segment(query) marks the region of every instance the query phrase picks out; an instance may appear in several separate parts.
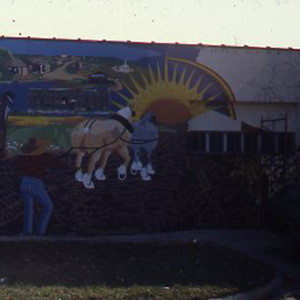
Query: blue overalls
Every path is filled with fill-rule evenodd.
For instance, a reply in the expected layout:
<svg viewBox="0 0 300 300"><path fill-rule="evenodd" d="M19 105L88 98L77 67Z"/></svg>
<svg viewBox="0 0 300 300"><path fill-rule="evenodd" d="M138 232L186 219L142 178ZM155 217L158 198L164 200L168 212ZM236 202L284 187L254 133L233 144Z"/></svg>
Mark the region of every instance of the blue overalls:
<svg viewBox="0 0 300 300"><path fill-rule="evenodd" d="M33 229L34 207L34 201L36 198L42 208L41 214L38 220L36 233L39 235L44 235L46 231L53 208L53 204L45 188L43 181L39 179L33 177L29 177L23 176L21 183L21 187L20 187L25 209L24 214L24 227L23 232L25 235L29 235L33 234Z"/></svg>

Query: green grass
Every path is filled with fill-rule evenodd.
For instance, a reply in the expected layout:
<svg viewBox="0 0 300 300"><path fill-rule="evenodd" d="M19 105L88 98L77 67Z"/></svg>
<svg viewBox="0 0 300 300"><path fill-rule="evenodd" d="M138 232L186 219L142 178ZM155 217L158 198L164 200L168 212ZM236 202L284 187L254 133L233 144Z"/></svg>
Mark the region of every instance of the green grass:
<svg viewBox="0 0 300 300"><path fill-rule="evenodd" d="M20 242L2 242L0 246L0 278L8 278L0 287L0 299L11 298L15 300L60 299L110 300L163 299L169 300L174 299L188 300L205 299L247 291L270 281L274 277L273 270L261 263L232 250L215 245L201 242L167 242L133 243L61 242L36 242L27 240Z"/></svg>
<svg viewBox="0 0 300 300"><path fill-rule="evenodd" d="M30 137L34 137L44 139L49 139L52 145L62 150L68 150L71 146L71 134L73 126L64 124L57 124L55 125L44 126L26 127L12 127L8 129L7 140L7 145L14 145L18 146L26 142ZM17 151L19 147L17 147Z"/></svg>

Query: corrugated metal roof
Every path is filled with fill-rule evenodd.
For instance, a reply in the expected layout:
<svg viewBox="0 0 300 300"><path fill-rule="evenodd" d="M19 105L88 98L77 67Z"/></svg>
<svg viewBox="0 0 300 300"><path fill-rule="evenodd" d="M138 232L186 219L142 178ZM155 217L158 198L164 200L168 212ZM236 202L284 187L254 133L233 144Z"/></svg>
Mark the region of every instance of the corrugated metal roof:
<svg viewBox="0 0 300 300"><path fill-rule="evenodd" d="M100 40L88 39L82 39L80 38L76 39L64 38L60 38L52 37L54 38L34 37L14 37L1 35L0 39L4 39L27 40L33 40L56 41L68 41L72 42L76 41L81 42L109 43L119 43L138 44L136 45L142 44L149 45L153 44L158 45L169 45L190 46L194 46L211 47L222 48L245 49L273 50L294 51L300 51L300 48L295 48L287 46L288 47L272 47L267 45L265 46L245 45L241 46L237 45L230 45L222 44L218 45L214 44L205 44L200 42L198 43L181 43L175 41L171 42L140 41L120 40L108 40L104 39Z"/></svg>

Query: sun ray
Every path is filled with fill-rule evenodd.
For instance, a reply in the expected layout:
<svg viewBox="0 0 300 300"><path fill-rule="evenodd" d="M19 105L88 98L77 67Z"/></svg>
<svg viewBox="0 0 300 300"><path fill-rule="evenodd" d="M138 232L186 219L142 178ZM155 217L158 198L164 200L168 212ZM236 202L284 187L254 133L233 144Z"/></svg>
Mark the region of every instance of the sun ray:
<svg viewBox="0 0 300 300"><path fill-rule="evenodd" d="M139 73L144 82L146 87L149 87L151 85L151 81L150 83L146 76L141 70Z"/></svg>
<svg viewBox="0 0 300 300"><path fill-rule="evenodd" d="M164 70L164 78L165 84L169 84L168 69L168 61L169 60L165 59Z"/></svg>
<svg viewBox="0 0 300 300"><path fill-rule="evenodd" d="M173 74L171 81L171 84L174 85L175 85L176 81L176 78L178 65L177 62L174 67Z"/></svg>
<svg viewBox="0 0 300 300"><path fill-rule="evenodd" d="M128 103L132 101L133 100L129 98L119 92L115 93ZM113 101L112 102L113 104Z"/></svg>
<svg viewBox="0 0 300 300"><path fill-rule="evenodd" d="M148 71L149 69L151 83L154 84L154 83L156 80L156 79L152 70L151 66L149 64Z"/></svg>
<svg viewBox="0 0 300 300"><path fill-rule="evenodd" d="M198 91L202 82L203 78L203 75L199 77L198 81L197 81L192 89L190 89L190 91L193 95L196 94L197 96L198 92Z"/></svg>
<svg viewBox="0 0 300 300"><path fill-rule="evenodd" d="M133 95L133 99L135 94L136 96L136 93L125 83L123 83L124 87Z"/></svg>
<svg viewBox="0 0 300 300"><path fill-rule="evenodd" d="M203 97L204 95L207 91L212 85L212 83L209 84L202 90L201 91L198 95L198 99L201 100L203 100Z"/></svg>
<svg viewBox="0 0 300 300"><path fill-rule="evenodd" d="M116 106L116 107L120 108L124 108L126 106L119 104L121 103L119 103L115 101L110 102Z"/></svg>
<svg viewBox="0 0 300 300"><path fill-rule="evenodd" d="M185 66L182 72L181 76L179 80L178 85L179 86L181 87L184 86L184 82L186 70L186 68Z"/></svg>
<svg viewBox="0 0 300 300"><path fill-rule="evenodd" d="M204 103L209 103L214 100L221 95L220 94L219 92L218 94L216 94L202 101L206 102Z"/></svg>
<svg viewBox="0 0 300 300"><path fill-rule="evenodd" d="M130 78L131 80L134 84L138 91L141 87L141 86L136 80L134 77L135 76L131 76ZM133 93L137 94L134 92L133 92Z"/></svg>
<svg viewBox="0 0 300 300"><path fill-rule="evenodd" d="M159 65L159 64L158 60L157 62L156 66L157 64L157 68L158 80L156 81L160 82L163 82L161 71L161 69Z"/></svg>
<svg viewBox="0 0 300 300"><path fill-rule="evenodd" d="M193 70L190 74L187 80L185 85L189 88L191 86L191 82L195 73L195 70Z"/></svg>

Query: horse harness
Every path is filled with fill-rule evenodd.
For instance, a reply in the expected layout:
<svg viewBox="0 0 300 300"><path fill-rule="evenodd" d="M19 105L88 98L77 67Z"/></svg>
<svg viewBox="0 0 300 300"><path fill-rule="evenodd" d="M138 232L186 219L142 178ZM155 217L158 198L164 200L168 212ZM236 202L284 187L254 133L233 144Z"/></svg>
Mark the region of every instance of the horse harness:
<svg viewBox="0 0 300 300"><path fill-rule="evenodd" d="M108 119L114 120L118 122L123 125L124 129L123 131L118 138L113 142L115 142L119 139L129 144L143 144L159 140L157 139L146 139L148 140L142 139L135 139L129 140L131 141L126 140L122 137L126 130L128 130L132 135L134 131L134 129L131 123L124 117L120 115L116 114L109 114L109 116L105 118ZM91 130L95 122L99 120L100 119L90 119L92 120L87 120L83 127L83 128L87 128L89 132ZM102 146L107 146L112 143L107 144ZM101 149L102 147L101 148L97 148L97 149ZM89 148L84 148L87 149Z"/></svg>
<svg viewBox="0 0 300 300"><path fill-rule="evenodd" d="M59 158L62 158L67 155L74 149L92 149L93 151L88 155L90 156L92 155L99 150L108 146L116 142L120 139L120 140L129 144L143 144L159 140L157 139L134 139L129 141L123 138L123 134L128 130L132 134L134 130L132 125L127 119L122 116L115 114L111 114L106 118L108 119L115 120L123 125L124 129L123 130L117 138L109 143L102 145L99 147L70 147L70 149ZM87 120L83 128L87 128L89 132L90 129L91 130L96 121L100 120L98 119L90 119L92 120Z"/></svg>
<svg viewBox="0 0 300 300"><path fill-rule="evenodd" d="M110 114L106 119L116 120L118 122L123 125L123 127L127 130L132 134L133 132L133 127L131 123L124 117L120 115L116 114ZM100 119L90 119L92 120L87 120L83 127L84 128L88 128L88 130L91 130L95 122L99 120Z"/></svg>

